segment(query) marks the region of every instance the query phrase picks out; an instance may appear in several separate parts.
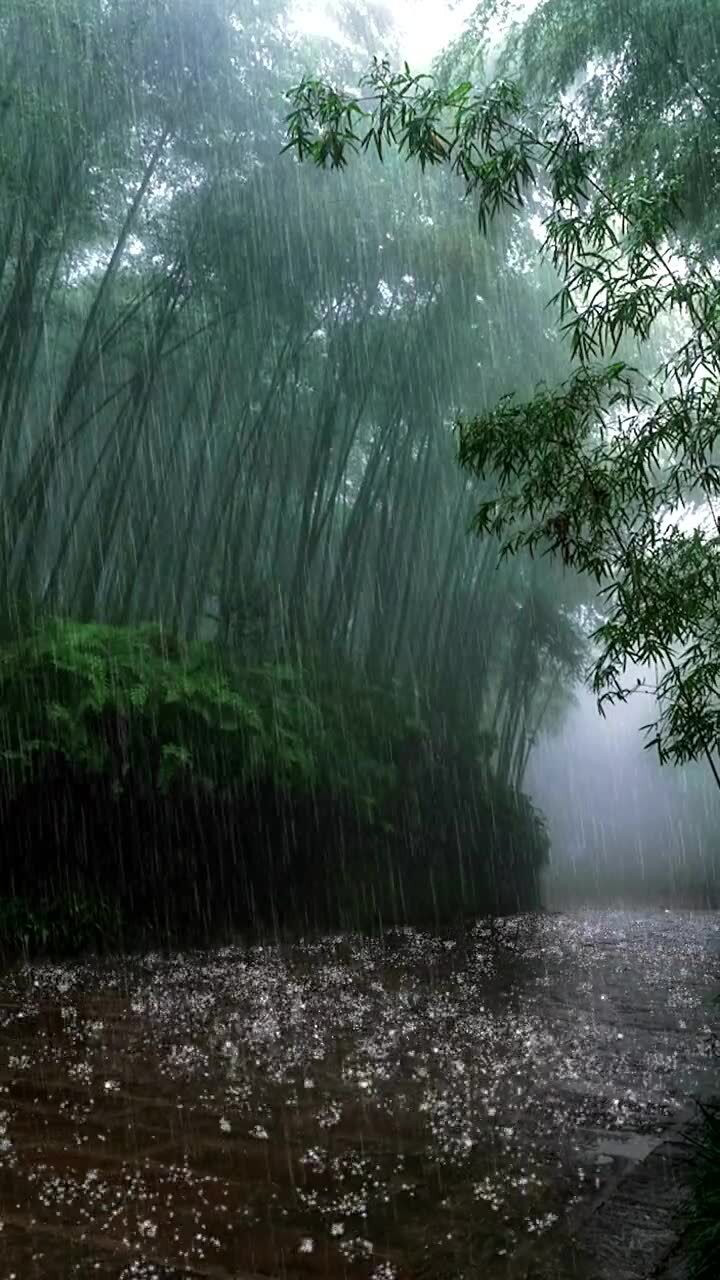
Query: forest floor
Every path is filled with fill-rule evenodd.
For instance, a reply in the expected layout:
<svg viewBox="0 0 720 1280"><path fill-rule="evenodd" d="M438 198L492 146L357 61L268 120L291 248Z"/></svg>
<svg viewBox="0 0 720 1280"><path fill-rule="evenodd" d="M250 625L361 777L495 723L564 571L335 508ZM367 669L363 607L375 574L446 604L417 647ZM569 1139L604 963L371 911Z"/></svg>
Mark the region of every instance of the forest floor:
<svg viewBox="0 0 720 1280"><path fill-rule="evenodd" d="M569 1275L635 1276L633 1260L650 1258L642 1188L651 1179L656 1203L668 1217L668 1164L684 1160L681 1136L691 1098L717 1084L717 1063L710 1054L711 997L720 979L720 914L707 912L588 911L479 922L458 937L397 930L376 941L344 934L305 942L62 964L27 964L0 977L0 1280L70 1280L70 1276L146 1280L342 1277L381 1280L563 1280ZM600 1224L598 1259L587 1253L593 1222Z"/></svg>

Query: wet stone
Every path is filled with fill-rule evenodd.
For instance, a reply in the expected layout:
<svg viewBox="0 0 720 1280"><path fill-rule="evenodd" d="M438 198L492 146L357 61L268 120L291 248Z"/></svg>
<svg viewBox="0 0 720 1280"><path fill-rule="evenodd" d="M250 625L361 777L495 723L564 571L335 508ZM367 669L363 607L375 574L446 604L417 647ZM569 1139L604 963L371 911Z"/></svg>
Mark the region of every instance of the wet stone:
<svg viewBox="0 0 720 1280"><path fill-rule="evenodd" d="M690 1097L709 1080L710 997L720 977L719 916L701 912L579 912L477 922L455 937L401 929L376 940L343 934L285 945L227 947L210 952L25 967L0 977L0 1274L29 1280L98 1276L121 1280L173 1280L177 1277L357 1277L363 1280L563 1280L646 1278L636 1269L658 1248L671 1253L673 1179L689 1161L679 1122Z"/></svg>

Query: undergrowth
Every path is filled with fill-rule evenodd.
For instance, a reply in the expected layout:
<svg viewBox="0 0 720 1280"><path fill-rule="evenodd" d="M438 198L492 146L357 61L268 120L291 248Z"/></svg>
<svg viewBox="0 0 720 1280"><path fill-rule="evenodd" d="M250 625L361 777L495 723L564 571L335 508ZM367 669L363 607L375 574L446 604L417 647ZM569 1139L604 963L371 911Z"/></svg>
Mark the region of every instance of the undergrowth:
<svg viewBox="0 0 720 1280"><path fill-rule="evenodd" d="M538 904L538 871L547 855L547 835L530 801L491 776L478 739L466 730L439 730L429 710L398 688L370 685L348 668L309 660L255 662L209 643L187 644L157 624L130 627L46 617L26 623L15 636L0 636L0 809L6 854L0 872L0 933L22 940L23 949L73 949L75 938L93 946L145 926L152 940L205 940L220 928L277 927L290 923L364 927L398 922L431 923L473 911L528 909Z"/></svg>
<svg viewBox="0 0 720 1280"><path fill-rule="evenodd" d="M97 896L93 898L81 897L74 894L63 894L49 901L32 902L26 898L14 897L0 899L0 957L30 956L45 953L75 956L89 951L114 950L121 944L123 929L117 905L107 898Z"/></svg>

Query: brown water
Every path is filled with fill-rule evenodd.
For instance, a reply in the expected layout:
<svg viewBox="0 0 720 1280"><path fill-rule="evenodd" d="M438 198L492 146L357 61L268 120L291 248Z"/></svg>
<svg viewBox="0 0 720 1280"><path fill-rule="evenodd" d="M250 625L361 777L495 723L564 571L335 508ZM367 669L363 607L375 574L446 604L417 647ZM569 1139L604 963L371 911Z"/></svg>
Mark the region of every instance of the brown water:
<svg viewBox="0 0 720 1280"><path fill-rule="evenodd" d="M374 941L345 935L300 944L68 965L31 965L0 978L0 1278L26 1280L100 1276L121 1280L183 1277L357 1277L387 1280L525 1277L561 1229L565 1210L596 1193L624 1162L643 1157L712 1070L709 997L720 979L720 915L706 912L581 912L478 923L461 937L435 937L407 929Z"/></svg>

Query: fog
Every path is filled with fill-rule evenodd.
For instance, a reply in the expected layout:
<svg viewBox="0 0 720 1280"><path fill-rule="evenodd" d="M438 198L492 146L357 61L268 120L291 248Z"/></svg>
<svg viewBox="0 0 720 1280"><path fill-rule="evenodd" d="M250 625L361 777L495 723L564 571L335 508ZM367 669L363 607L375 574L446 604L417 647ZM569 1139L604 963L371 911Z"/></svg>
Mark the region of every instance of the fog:
<svg viewBox="0 0 720 1280"><path fill-rule="evenodd" d="M646 749L642 726L656 718L655 698L641 692L599 714L594 696L585 686L577 686L577 701L556 736L542 740L530 763L526 785L547 818L552 848L545 880L546 904L555 908L583 904L648 904L718 906L720 862L720 803L709 768L701 763L683 767L659 764L655 748Z"/></svg>
<svg viewBox="0 0 720 1280"><path fill-rule="evenodd" d="M718 983L720 795L703 763L661 767L639 732L655 711L645 694L600 715L581 678L594 662L590 621L611 597L605 672L612 678L624 654L691 657L683 689L696 719L669 739L680 758L720 749L720 540L672 529L669 516L720 484L710 458L720 415L718 76L720 7L710 0L191 0L0 0L0 1033L0 1279L163 1280L186 1277L306 1280L554 1280L569 1275L658 1276L669 1235L648 1230L646 1161L664 1144L680 1155L679 1116L717 1074L708 1002ZM657 154L676 165L688 212L669 253L672 288L657 263L666 207L636 190L635 161L657 176ZM625 1212L578 1243L574 1215L610 1205L619 1185ZM586 132L606 149L588 156L572 131L585 112ZM562 118L534 109L549 92Z"/></svg>

